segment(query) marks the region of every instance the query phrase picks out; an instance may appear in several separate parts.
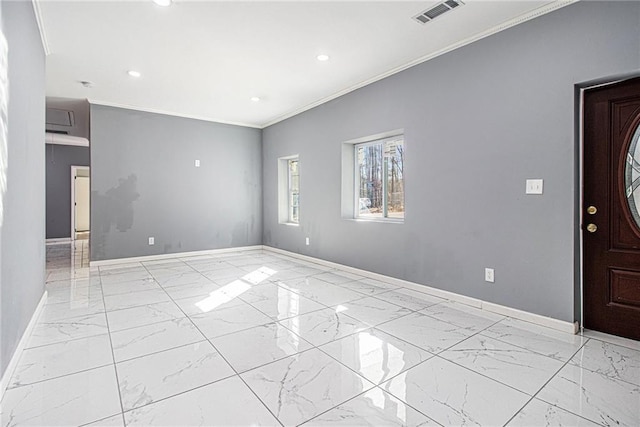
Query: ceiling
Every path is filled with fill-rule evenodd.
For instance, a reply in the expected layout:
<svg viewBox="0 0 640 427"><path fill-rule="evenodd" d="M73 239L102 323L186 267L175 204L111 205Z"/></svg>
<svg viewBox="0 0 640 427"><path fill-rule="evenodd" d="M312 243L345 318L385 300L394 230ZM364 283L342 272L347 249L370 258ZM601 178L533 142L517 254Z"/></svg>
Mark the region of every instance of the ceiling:
<svg viewBox="0 0 640 427"><path fill-rule="evenodd" d="M176 0L168 7L158 6L151 1L57 1L35 0L36 10L47 54L47 97L86 98L89 102L262 128L384 77L520 22L569 4L574 1L466 0L465 4L426 24L419 24L411 18L437 4L433 1L200 1ZM323 62L316 60L318 54L327 54L331 59ZM128 75L129 70L140 71L138 79ZM80 81L90 81L93 87L84 87Z"/></svg>

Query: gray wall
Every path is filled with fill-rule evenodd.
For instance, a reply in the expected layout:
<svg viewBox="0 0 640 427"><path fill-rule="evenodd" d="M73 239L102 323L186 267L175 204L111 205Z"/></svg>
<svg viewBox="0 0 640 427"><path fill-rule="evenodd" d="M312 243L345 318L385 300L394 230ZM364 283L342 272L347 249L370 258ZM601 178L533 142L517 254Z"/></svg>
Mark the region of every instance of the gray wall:
<svg viewBox="0 0 640 427"><path fill-rule="evenodd" d="M580 2L482 40L392 76L263 130L264 244L325 259L568 321L574 321L575 250L574 231L578 226L575 202L580 188L575 175L577 152L574 110L574 84L604 76L637 71L640 65L640 2ZM406 153L406 219L403 225L341 220L341 142L400 128L405 129ZM277 157L300 153L301 207L300 228L277 224ZM524 195L526 178L544 178L543 196ZM484 267L495 267L495 284L484 283ZM305 246L304 237L310 236L311 246Z"/></svg>
<svg viewBox="0 0 640 427"><path fill-rule="evenodd" d="M50 144L46 144L46 238L71 238L71 166L89 166L90 162L89 147L71 146Z"/></svg>
<svg viewBox="0 0 640 427"><path fill-rule="evenodd" d="M91 105L91 259L98 260L244 246L261 244L262 232L261 176L261 130L96 105ZM149 236L155 237L155 246L148 246ZM193 167L196 159L202 161L199 168Z"/></svg>
<svg viewBox="0 0 640 427"><path fill-rule="evenodd" d="M31 2L4 2L0 2L2 32L7 39L8 49L8 105L6 116L0 111L8 126L8 141L6 159L0 149L0 191L2 199L0 229L0 375L4 372L29 321L44 291L45 181L44 150L45 94L45 57Z"/></svg>

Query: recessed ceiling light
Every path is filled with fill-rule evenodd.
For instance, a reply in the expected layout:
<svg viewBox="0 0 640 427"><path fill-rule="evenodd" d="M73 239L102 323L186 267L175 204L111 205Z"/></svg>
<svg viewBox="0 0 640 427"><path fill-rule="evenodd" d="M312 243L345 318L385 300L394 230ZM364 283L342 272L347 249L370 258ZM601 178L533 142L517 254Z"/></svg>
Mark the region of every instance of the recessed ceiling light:
<svg viewBox="0 0 640 427"><path fill-rule="evenodd" d="M172 0L153 0L153 1L156 5L166 7L166 6L170 6L172 2Z"/></svg>
<svg viewBox="0 0 640 427"><path fill-rule="evenodd" d="M255 102L259 102L261 99L258 97L255 96L251 98L251 101Z"/></svg>
<svg viewBox="0 0 640 427"><path fill-rule="evenodd" d="M318 61L325 61L329 60L329 56L325 54L321 54L316 57Z"/></svg>
<svg viewBox="0 0 640 427"><path fill-rule="evenodd" d="M139 77L141 76L141 73L137 71L133 70L129 70L128 73L129 76L138 78Z"/></svg>

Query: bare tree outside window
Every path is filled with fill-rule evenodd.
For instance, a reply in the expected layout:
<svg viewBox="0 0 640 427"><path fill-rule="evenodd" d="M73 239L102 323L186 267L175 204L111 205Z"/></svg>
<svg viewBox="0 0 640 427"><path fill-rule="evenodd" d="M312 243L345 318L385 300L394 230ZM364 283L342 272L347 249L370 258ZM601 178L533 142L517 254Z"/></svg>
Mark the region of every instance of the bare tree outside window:
<svg viewBox="0 0 640 427"><path fill-rule="evenodd" d="M404 140L400 137L355 145L357 164L357 217L362 218L383 218L404 219Z"/></svg>

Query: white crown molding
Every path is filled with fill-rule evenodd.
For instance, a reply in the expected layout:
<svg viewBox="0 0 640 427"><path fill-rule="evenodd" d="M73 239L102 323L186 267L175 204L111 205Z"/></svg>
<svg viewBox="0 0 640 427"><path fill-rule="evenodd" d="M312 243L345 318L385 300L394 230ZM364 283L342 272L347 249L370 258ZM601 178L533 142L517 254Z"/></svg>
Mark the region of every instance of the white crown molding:
<svg viewBox="0 0 640 427"><path fill-rule="evenodd" d="M329 96L280 116L262 125L261 128L263 129L321 105L325 103L402 71L462 47L522 23L580 1L581 0L559 0L552 3L548 4L479 33L448 46L440 50L406 63L374 77L366 80Z"/></svg>
<svg viewBox="0 0 640 427"><path fill-rule="evenodd" d="M224 124L229 125L246 127L251 128L262 129L261 126L254 124L239 122L228 121L209 117L200 116L185 114L157 109L135 106L92 99L87 99L90 104L112 107L144 112L191 119Z"/></svg>
<svg viewBox="0 0 640 427"><path fill-rule="evenodd" d="M34 9L36 19L43 47L45 55L47 56L51 54L49 47L46 35L43 24L43 21L39 4L39 0L32 0L32 4Z"/></svg>

